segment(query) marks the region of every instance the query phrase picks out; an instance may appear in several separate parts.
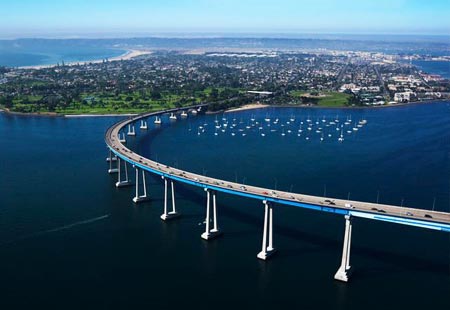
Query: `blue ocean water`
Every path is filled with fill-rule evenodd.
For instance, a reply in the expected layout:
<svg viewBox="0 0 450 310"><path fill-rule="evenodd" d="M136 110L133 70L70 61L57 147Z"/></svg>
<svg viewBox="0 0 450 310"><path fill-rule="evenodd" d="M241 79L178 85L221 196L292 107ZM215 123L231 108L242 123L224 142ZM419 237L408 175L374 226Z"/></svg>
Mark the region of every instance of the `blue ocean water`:
<svg viewBox="0 0 450 310"><path fill-rule="evenodd" d="M119 56L125 53L125 50L121 49L116 49L98 46L75 46L68 44L29 45L25 45L17 44L13 46L3 44L0 41L0 66L15 67L45 65L57 64L82 61L100 60Z"/></svg>
<svg viewBox="0 0 450 310"><path fill-rule="evenodd" d="M103 138L106 128L121 118L56 118L0 114L0 176L0 284L2 308L89 308L114 309L151 307L156 309L195 308L199 309L236 307L325 309L332 308L359 309L399 308L420 309L432 306L447 309L450 305L450 239L449 234L358 219L354 221L351 263L355 271L348 285L332 279L340 263L344 222L342 217L289 207L276 206L274 212L274 243L279 252L269 261L263 262L255 258L261 247L263 210L260 202L219 194L218 199L219 226L225 235L209 243L201 239L205 209L205 192L186 186L176 184L177 206L183 217L167 224L158 219L162 211L163 186L161 178L147 177L151 202L133 205L134 188L115 189L116 176L107 175L106 150ZM306 193L339 197L375 201L379 192L380 202L398 204L431 209L436 196L435 210L450 211L450 101L393 108L367 109L267 109L217 115L219 122L224 118L247 126L249 119L279 118L279 127L284 122L285 137L263 125L266 136L262 137L259 128L241 131L214 134L215 115L193 117L171 123L165 117L163 126L146 132L138 131L137 138L128 138L127 144L142 154L181 168L226 179ZM344 132L344 143L337 141L339 131L329 127L323 141L315 130L300 137L293 134L308 117L314 122L339 118L341 124L347 119L368 121L355 133ZM295 117L295 126L286 122ZM198 135L200 125L206 130Z"/></svg>
<svg viewBox="0 0 450 310"><path fill-rule="evenodd" d="M443 77L443 78L450 79L450 62L438 61L413 61L413 64L417 66L422 70L425 72L432 74L437 74Z"/></svg>

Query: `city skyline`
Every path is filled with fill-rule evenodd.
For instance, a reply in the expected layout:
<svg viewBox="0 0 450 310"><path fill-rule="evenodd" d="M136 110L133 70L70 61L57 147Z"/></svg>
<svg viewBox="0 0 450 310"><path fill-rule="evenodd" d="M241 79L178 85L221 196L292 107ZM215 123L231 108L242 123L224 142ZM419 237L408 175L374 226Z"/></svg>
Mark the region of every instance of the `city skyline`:
<svg viewBox="0 0 450 310"><path fill-rule="evenodd" d="M324 0L298 2L291 0L269 1L265 0L259 1L252 0L243 2L234 0L224 2L201 0L186 1L178 0L166 2L158 0L148 1L135 0L130 2L116 1L66 1L62 3L53 0L35 1L26 0L20 2L0 4L0 11L9 13L0 20L0 37L12 38L36 36L53 36L60 37L83 36L136 36L175 33L289 33L400 34L444 35L449 33L450 25L447 17L450 10L450 5L445 1L438 0L425 2L413 0L389 1L371 1L359 2L346 0L342 1Z"/></svg>

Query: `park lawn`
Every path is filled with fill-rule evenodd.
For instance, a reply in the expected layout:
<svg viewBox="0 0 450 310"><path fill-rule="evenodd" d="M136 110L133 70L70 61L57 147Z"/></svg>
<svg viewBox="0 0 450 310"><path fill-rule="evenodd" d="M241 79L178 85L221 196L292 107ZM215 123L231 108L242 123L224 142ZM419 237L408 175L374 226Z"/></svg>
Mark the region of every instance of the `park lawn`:
<svg viewBox="0 0 450 310"><path fill-rule="evenodd" d="M318 104L319 106L330 107L340 107L348 105L350 95L338 92L328 92L324 94L327 96L320 99Z"/></svg>
<svg viewBox="0 0 450 310"><path fill-rule="evenodd" d="M126 93L121 93L117 95L111 92L95 92L91 93L81 92L79 100L73 101L67 106L64 107L60 105L56 106L55 111L49 111L45 105L38 103L44 98L41 96L21 96L13 99L13 106L10 111L28 113L37 113L54 112L58 114L110 114L139 113L152 111L156 111L173 108L180 105L186 106L205 101L211 93L212 88L208 88L202 91L195 92L193 98L191 94L184 92L180 94L176 94L166 91L160 91L161 98L157 99L152 99L149 93L144 93L137 91ZM218 88L219 94L227 88ZM240 89L234 89L240 92Z"/></svg>
<svg viewBox="0 0 450 310"><path fill-rule="evenodd" d="M348 100L349 102L350 95L344 93L336 92L321 92L320 94L326 96L311 96L311 98L317 98L318 100L317 106L326 107L343 107L348 105ZM308 92L304 91L292 91L291 90L290 95L294 97L298 97L298 98L303 96L309 94Z"/></svg>

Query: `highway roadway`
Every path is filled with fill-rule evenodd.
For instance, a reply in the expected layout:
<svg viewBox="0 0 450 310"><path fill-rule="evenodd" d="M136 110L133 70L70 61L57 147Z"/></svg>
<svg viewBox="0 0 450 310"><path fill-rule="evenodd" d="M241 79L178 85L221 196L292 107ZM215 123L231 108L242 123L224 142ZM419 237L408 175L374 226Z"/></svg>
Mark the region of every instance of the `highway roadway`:
<svg viewBox="0 0 450 310"><path fill-rule="evenodd" d="M105 136L105 141L109 149L118 157L139 168L164 177L186 184L235 195L273 202L277 204L282 204L333 213L389 222L443 231L450 232L450 213L382 204L308 195L282 191L242 184L205 176L178 169L143 157L129 149L119 141L119 133L131 123L138 127L138 122L154 116L207 106L207 104L142 114L117 123L108 129Z"/></svg>

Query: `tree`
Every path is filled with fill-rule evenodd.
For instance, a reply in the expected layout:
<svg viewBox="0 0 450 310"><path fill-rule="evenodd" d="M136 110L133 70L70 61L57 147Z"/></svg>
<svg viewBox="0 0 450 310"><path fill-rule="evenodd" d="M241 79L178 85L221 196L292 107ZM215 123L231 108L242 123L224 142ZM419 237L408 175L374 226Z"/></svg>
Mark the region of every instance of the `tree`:
<svg viewBox="0 0 450 310"><path fill-rule="evenodd" d="M162 96L160 92L155 90L151 92L151 99L154 100L158 100L162 98Z"/></svg>

